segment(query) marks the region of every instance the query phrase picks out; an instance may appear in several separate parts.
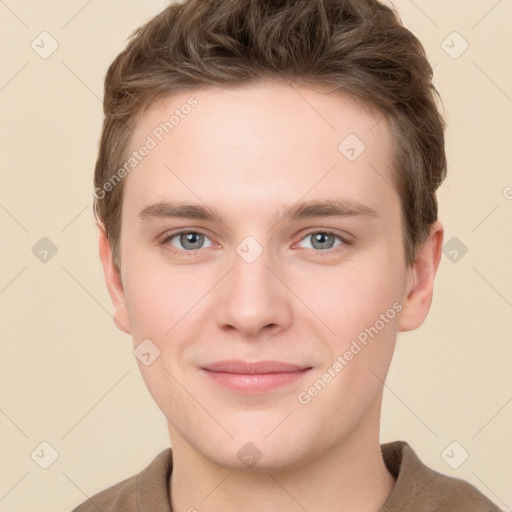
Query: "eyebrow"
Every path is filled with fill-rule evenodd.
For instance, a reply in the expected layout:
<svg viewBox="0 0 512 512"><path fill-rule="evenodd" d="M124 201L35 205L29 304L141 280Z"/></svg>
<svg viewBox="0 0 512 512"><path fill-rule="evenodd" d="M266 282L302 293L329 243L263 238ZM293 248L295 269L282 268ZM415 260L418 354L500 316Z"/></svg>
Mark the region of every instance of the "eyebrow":
<svg viewBox="0 0 512 512"><path fill-rule="evenodd" d="M334 200L326 199L324 200L311 200L285 206L281 213L276 215L278 219L297 220L318 217L359 217L378 218L377 212L370 207L352 199L342 199ZM211 206L181 201L170 201L168 202L160 202L146 206L139 214L139 218L143 221L157 218L178 218L195 219L208 221L219 220L223 222L222 215Z"/></svg>

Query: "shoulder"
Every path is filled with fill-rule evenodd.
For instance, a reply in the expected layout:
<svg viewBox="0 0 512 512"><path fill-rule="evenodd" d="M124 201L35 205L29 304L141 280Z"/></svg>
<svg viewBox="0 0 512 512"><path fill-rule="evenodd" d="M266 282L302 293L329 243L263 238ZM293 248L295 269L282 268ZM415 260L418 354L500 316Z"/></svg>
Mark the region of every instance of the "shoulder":
<svg viewBox="0 0 512 512"><path fill-rule="evenodd" d="M90 497L75 508L72 512L108 512L137 512L141 509L151 509L158 505L159 509L163 512L165 506L169 506L168 477L172 467L172 455L171 448L166 448L157 455L142 471L107 488Z"/></svg>
<svg viewBox="0 0 512 512"><path fill-rule="evenodd" d="M396 441L381 445L382 454L387 468L396 479L395 487L381 512L389 512L403 506L407 503L412 509L424 512L430 511L477 512L503 512L499 508L474 486L465 480L449 476L436 471L425 465L407 442L403 441Z"/></svg>
<svg viewBox="0 0 512 512"><path fill-rule="evenodd" d="M109 487L89 498L78 506L71 512L96 512L100 510L103 512L112 512L120 510L127 510L125 511L135 510L132 503L136 502L136 485L137 475L135 475Z"/></svg>

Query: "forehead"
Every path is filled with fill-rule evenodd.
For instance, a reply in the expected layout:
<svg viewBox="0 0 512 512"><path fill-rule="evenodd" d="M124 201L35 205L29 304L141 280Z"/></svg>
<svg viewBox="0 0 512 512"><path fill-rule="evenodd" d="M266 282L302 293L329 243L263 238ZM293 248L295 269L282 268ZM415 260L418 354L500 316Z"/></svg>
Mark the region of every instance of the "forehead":
<svg viewBox="0 0 512 512"><path fill-rule="evenodd" d="M361 138L368 139L369 133L379 126L375 139L389 136L389 126L386 118L376 107L342 91L327 92L324 88L300 87L296 85L273 81L263 81L235 87L211 87L183 92L157 100L144 113L139 119L132 138L132 144L136 146L149 134L153 134L158 140L173 132L174 137L188 137L191 131L204 142L214 139L216 144L223 142L230 144L234 139L242 137L248 133L268 140L277 135L314 138L314 131L327 132L338 132L338 136L349 129ZM273 139L275 143L283 142Z"/></svg>
<svg viewBox="0 0 512 512"><path fill-rule="evenodd" d="M354 198L363 195L377 203L393 198L391 162L391 138L388 120L374 107L356 100L349 95L273 82L264 82L237 87L217 87L183 92L158 101L140 117L132 138L131 151L149 144L153 147L128 176L124 194L140 207L149 202L163 201L173 196L189 199L208 198L215 202L222 200L227 206L243 199L247 208L270 206L273 201L292 202L303 196L325 195L337 187L339 194Z"/></svg>

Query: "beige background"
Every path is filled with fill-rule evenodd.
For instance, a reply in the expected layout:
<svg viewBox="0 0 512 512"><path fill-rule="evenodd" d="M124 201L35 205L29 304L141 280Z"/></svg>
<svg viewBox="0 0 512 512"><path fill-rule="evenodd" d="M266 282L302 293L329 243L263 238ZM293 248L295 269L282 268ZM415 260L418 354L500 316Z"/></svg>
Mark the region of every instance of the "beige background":
<svg viewBox="0 0 512 512"><path fill-rule="evenodd" d="M169 444L165 419L146 390L133 355L131 338L117 330L110 315L111 307L97 252L97 240L92 211L92 176L101 124L102 81L108 65L124 45L127 36L166 4L152 0L74 0L62 1L8 0L0 3L2 62L0 73L1 157L0 217L1 235L0 303L2 322L0 405L0 511L67 512L94 493L138 472ZM512 199L512 143L511 0L400 0L395 3L406 25L423 41L433 65L446 110L449 175L440 192L440 214L446 229L445 243L455 236L469 251L455 262L443 255L430 317L418 331L401 335L386 385L382 423L382 442L405 438L427 465L441 472L468 480L505 510L512 508L512 339ZM458 469L452 469L440 455L451 442L457 441L470 456ZM33 40L40 45L45 30L58 42L58 49L45 60L30 47ZM31 250L42 237L48 237L59 251L44 263ZM45 440L58 452L58 458L46 469L39 467L37 454ZM456 31L470 46L460 57L453 58L464 46ZM459 457L461 448L455 448L453 459ZM42 447L47 461L50 451Z"/></svg>

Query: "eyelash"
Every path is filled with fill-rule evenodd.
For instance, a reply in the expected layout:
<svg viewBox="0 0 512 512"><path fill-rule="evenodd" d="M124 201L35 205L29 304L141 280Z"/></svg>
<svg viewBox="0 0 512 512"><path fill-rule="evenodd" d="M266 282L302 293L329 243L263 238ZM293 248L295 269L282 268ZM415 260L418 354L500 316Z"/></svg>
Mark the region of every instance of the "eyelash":
<svg viewBox="0 0 512 512"><path fill-rule="evenodd" d="M205 233L195 230L183 230L171 234L164 237L158 244L162 246L167 250L175 254L181 255L192 256L196 255L197 252L203 249L189 250L179 250L168 244L169 241L178 236L184 234L200 234L208 237ZM343 243L336 247L329 249L319 250L311 249L318 253L327 255L332 253L344 246L348 246L352 243L334 231L326 230L317 230L319 229L308 232L299 240L302 241L311 235L320 233L326 235L333 236Z"/></svg>

